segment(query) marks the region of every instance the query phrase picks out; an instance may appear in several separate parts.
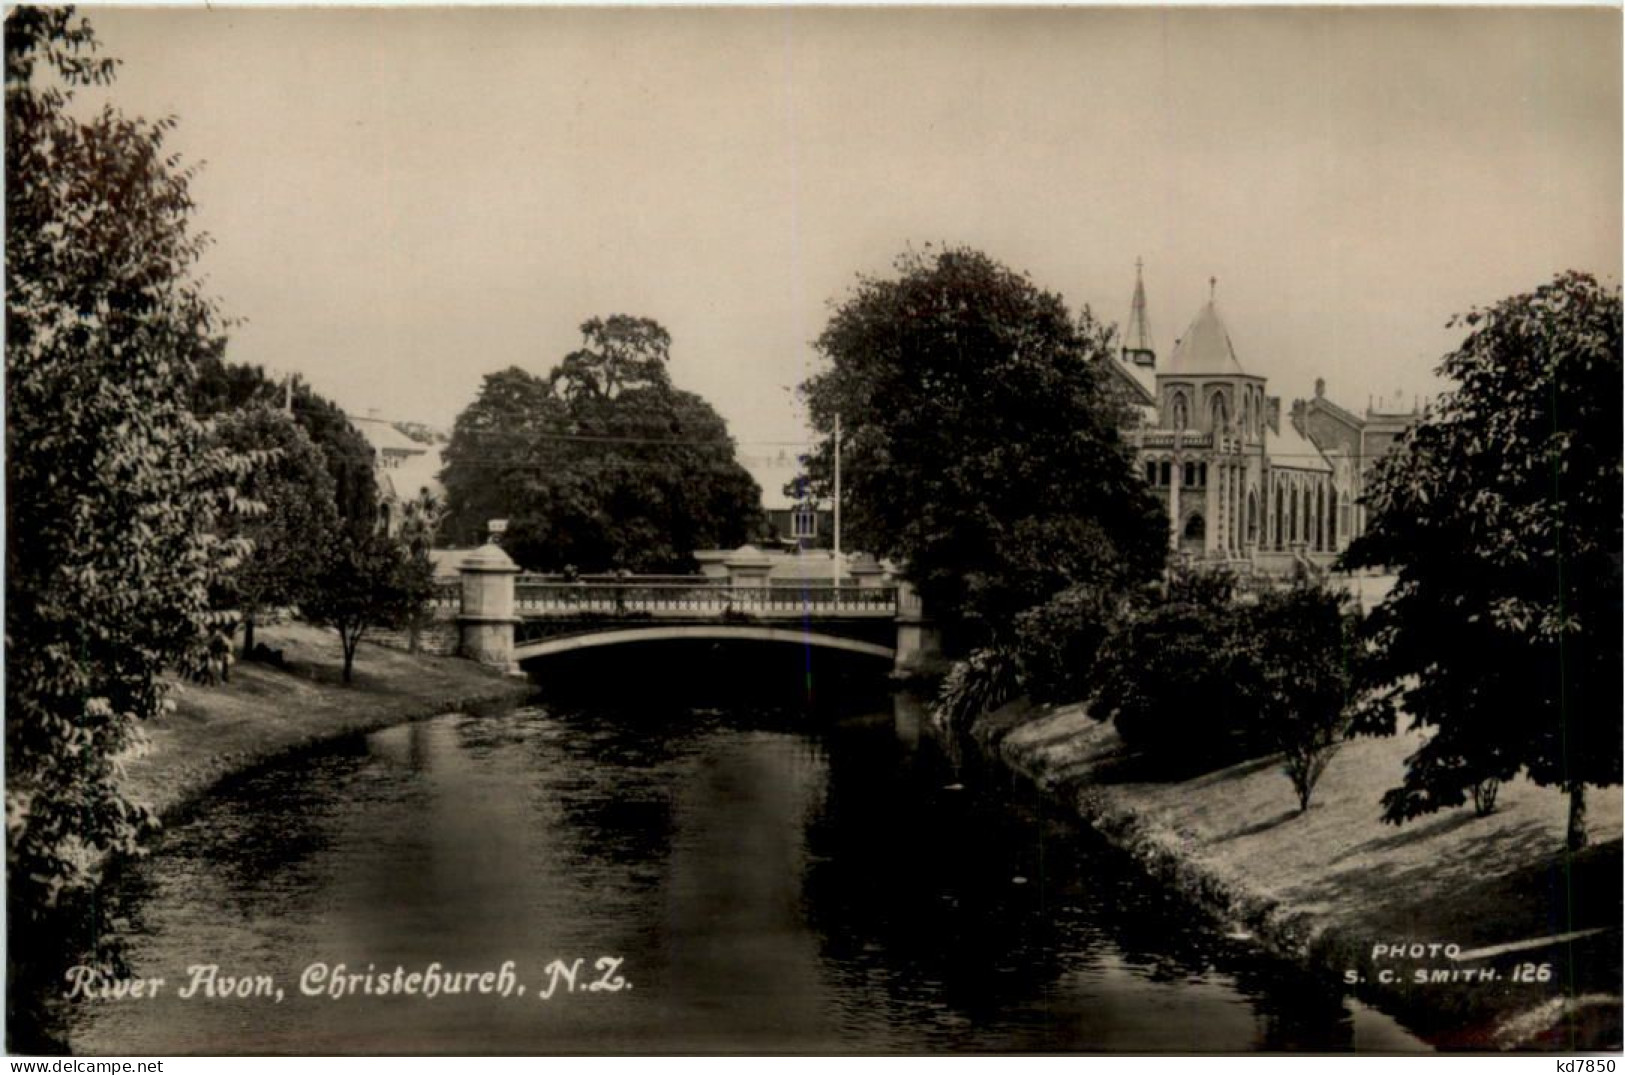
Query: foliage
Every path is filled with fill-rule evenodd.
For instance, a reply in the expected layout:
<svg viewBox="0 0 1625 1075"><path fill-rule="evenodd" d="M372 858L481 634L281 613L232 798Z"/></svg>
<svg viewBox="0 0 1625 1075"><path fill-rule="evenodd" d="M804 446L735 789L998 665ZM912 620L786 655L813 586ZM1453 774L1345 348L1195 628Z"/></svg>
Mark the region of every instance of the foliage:
<svg viewBox="0 0 1625 1075"><path fill-rule="evenodd" d="M1244 755L1253 744L1256 732L1250 687L1254 678L1245 611L1235 600L1235 579L1226 572L1177 569L1149 600L1105 641L1097 657L1091 712L1098 719L1112 721L1126 744L1149 752L1173 767L1216 766Z"/></svg>
<svg viewBox="0 0 1625 1075"><path fill-rule="evenodd" d="M989 648L976 650L952 664L941 686L933 711L934 718L944 729L968 728L970 722L982 714L997 708L1014 697L1020 689L1018 665L1007 650Z"/></svg>
<svg viewBox="0 0 1625 1075"><path fill-rule="evenodd" d="M1247 648L1244 684L1251 696L1258 743L1283 754L1283 767L1297 796L1300 812L1308 809L1315 785L1346 736L1356 648L1346 594L1306 581L1283 591L1264 593L1247 611L1242 641Z"/></svg>
<svg viewBox="0 0 1625 1075"><path fill-rule="evenodd" d="M1127 613L1126 599L1114 590L1093 585L1075 585L1059 592L1043 604L1019 614L1016 619L1014 648L1025 692L1037 702L1086 699L1092 689L1095 662L1101 646Z"/></svg>
<svg viewBox="0 0 1625 1075"><path fill-rule="evenodd" d="M1376 469L1368 485L1370 524L1345 555L1350 566L1390 565L1399 575L1387 599L1367 617L1364 635L1373 657L1355 727L1366 733L1393 734L1400 708L1432 735L1408 761L1404 783L1383 797L1384 817L1395 823L1463 803L1471 788L1524 771L1537 784L1562 786L1571 797L1570 847L1584 845L1584 786L1621 782L1621 408L1620 293L1578 273L1564 273L1542 287L1456 319L1469 334L1438 370L1457 385Z"/></svg>
<svg viewBox="0 0 1625 1075"><path fill-rule="evenodd" d="M5 40L6 208L6 804L10 958L14 975L52 935L41 923L57 906L89 888L93 863L102 855L135 852L155 819L119 789L117 758L140 742L139 724L169 707L165 670L203 674L217 626L208 601L210 587L247 548L217 534L247 460L209 442L206 428L184 405L185 390L202 356L218 350L219 318L190 275L206 241L190 230L190 176L163 147L173 121L142 122L106 108L81 121L67 107L75 88L110 81L113 65L97 55L93 32L70 9L20 8L8 14Z"/></svg>
<svg viewBox="0 0 1625 1075"><path fill-rule="evenodd" d="M670 336L654 321L618 316L583 324L584 346L566 357L546 380L515 368L487 375L478 399L459 415L446 454L447 536L466 544L479 540L489 519L509 519L504 547L529 570L558 570L570 564L581 570L675 571L689 568L695 548L738 546L759 526L760 490L735 458L735 446L721 417L700 397L672 386L667 370Z"/></svg>
<svg viewBox="0 0 1625 1075"><path fill-rule="evenodd" d="M332 496L340 519L347 528L363 532L376 524L378 499L372 449L365 437L351 424L344 411L297 380L291 387L271 380L262 367L227 362L218 354L210 354L201 361L199 371L189 390L192 409L201 416L213 416L256 405L280 409L291 397L291 412L298 425L321 451L331 480Z"/></svg>
<svg viewBox="0 0 1625 1075"><path fill-rule="evenodd" d="M262 404L223 414L215 422L215 442L238 454L262 453L265 461L239 489L239 494L253 501L258 509L253 516L233 516L225 533L253 541L253 552L227 578L215 597L218 607L233 609L241 615L244 629L243 655L252 653L255 621L264 609L301 604L311 592L310 551L324 547L338 523L332 484L322 453L293 419Z"/></svg>
<svg viewBox="0 0 1625 1075"><path fill-rule="evenodd" d="M360 642L370 628L392 628L407 624L432 593L432 575L426 557L416 556L406 544L377 531L360 534L341 532L334 535L322 557L313 592L303 610L313 622L336 629L343 649L343 682L352 683L354 659Z"/></svg>
<svg viewBox="0 0 1625 1075"><path fill-rule="evenodd" d="M1074 323L1060 298L976 251L952 248L900 256L895 279L862 278L815 343L831 366L802 385L814 427L829 435L839 414L843 428L843 522L850 544L896 560L941 624L950 653L1007 642L1016 615L1074 584L1114 585L1151 578L1164 563L1165 524L1119 433L1124 414L1105 386L1099 363L1109 360L1111 334L1085 313ZM806 461L819 497L830 495L832 447L827 443Z"/></svg>
<svg viewBox="0 0 1625 1075"><path fill-rule="evenodd" d="M414 570L432 580L434 569L429 555L446 510L441 499L426 489L404 505L399 537L415 565ZM424 600L417 603L408 613L409 653L419 653L422 632L434 618L426 599L433 594L425 594Z"/></svg>

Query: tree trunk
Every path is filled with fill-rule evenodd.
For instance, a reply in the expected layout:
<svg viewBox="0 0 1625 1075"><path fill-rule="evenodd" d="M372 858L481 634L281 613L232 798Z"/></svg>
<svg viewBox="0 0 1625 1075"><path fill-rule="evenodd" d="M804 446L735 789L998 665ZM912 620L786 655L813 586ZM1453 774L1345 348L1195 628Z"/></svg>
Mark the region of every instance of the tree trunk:
<svg viewBox="0 0 1625 1075"><path fill-rule="evenodd" d="M244 639L242 653L244 660L251 659L254 643L254 637L255 619L252 612L244 617L243 625L244 629Z"/></svg>
<svg viewBox="0 0 1625 1075"><path fill-rule="evenodd" d="M355 653L359 638L359 633L353 637L347 634L341 636L343 652L343 661L342 680L345 685L350 685L352 681L352 672Z"/></svg>
<svg viewBox="0 0 1625 1075"><path fill-rule="evenodd" d="M1567 841L1568 851L1576 852L1588 845L1588 835L1586 825L1586 812L1585 791L1583 782L1576 782L1569 787L1569 811Z"/></svg>

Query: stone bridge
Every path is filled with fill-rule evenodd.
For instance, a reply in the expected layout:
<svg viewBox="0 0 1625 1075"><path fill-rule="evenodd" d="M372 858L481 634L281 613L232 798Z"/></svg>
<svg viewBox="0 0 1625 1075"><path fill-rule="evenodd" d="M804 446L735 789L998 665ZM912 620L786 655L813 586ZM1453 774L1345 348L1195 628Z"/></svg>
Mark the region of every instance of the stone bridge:
<svg viewBox="0 0 1625 1075"><path fill-rule="evenodd" d="M888 575L872 561L856 561L843 581L770 580L768 558L747 547L725 560L726 576L593 576L575 579L523 574L501 548L489 543L462 559L457 582L444 584L434 603L439 614L457 618L460 655L512 671L526 661L588 648L677 640L770 642L851 653L888 661L897 673L917 670L937 655L937 638L911 588Z"/></svg>

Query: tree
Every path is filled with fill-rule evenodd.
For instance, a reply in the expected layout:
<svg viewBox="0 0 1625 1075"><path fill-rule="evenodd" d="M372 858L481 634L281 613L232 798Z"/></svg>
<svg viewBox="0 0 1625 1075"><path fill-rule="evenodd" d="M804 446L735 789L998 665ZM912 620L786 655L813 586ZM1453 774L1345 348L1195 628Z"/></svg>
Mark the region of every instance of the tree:
<svg viewBox="0 0 1625 1075"><path fill-rule="evenodd" d="M302 383L287 384L273 381L262 367L227 362L218 352L203 357L189 394L193 410L201 416L210 417L256 405L279 409L288 403L294 420L320 450L332 482L332 497L343 525L356 531L367 530L376 525L378 501L372 447L351 423L343 410Z"/></svg>
<svg viewBox="0 0 1625 1075"><path fill-rule="evenodd" d="M310 551L324 547L338 523L332 484L322 453L292 418L260 404L224 414L215 421L215 440L229 450L241 454L260 453L265 460L237 492L256 504L253 516L231 518L225 532L252 540L254 550L228 577L216 598L218 605L239 612L244 632L242 653L246 659L253 653L255 620L265 609L302 603L311 593Z"/></svg>
<svg viewBox="0 0 1625 1075"><path fill-rule="evenodd" d="M1177 569L1106 640L1097 656L1090 712L1096 719L1112 721L1125 744L1151 754L1174 769L1209 768L1241 758L1258 745L1252 648L1247 636L1252 626L1243 607L1235 599L1235 578L1223 570Z"/></svg>
<svg viewBox="0 0 1625 1075"><path fill-rule="evenodd" d="M1241 670L1255 715L1258 742L1282 753L1283 768L1298 798L1300 812L1307 811L1315 786L1346 737L1356 649L1346 595L1317 584L1300 583L1287 590L1262 594L1246 614L1248 625L1240 638L1247 651Z"/></svg>
<svg viewBox="0 0 1625 1075"><path fill-rule="evenodd" d="M433 580L426 559L415 557L405 544L375 530L361 535L343 532L335 535L322 558L313 593L303 610L312 621L337 630L343 651L343 683L351 684L357 649L368 629L397 627L408 622L430 594Z"/></svg>
<svg viewBox="0 0 1625 1075"><path fill-rule="evenodd" d="M1123 412L1106 390L1099 365L1110 353L1110 332L1096 325L1087 311L1074 323L1060 299L974 250L909 252L897 260L897 279L862 278L815 343L831 366L801 386L816 430L831 435L838 415L843 427L843 524L852 544L896 560L944 628L944 646L959 654L988 644L1007 645L1015 616L1071 585L1121 586L1151 578L1164 564L1165 524L1119 433ZM830 495L831 447L828 442L806 462L819 496Z"/></svg>
<svg viewBox="0 0 1625 1075"><path fill-rule="evenodd" d="M1367 493L1371 523L1344 556L1349 566L1391 566L1399 576L1388 596L1367 618L1363 637L1373 653L1356 727L1370 734L1393 734L1399 708L1433 734L1408 761L1404 782L1383 798L1384 816L1395 823L1464 802L1466 791L1525 772L1536 784L1561 787L1570 795L1569 847L1585 845L1584 787L1619 784L1621 688L1621 496L1620 293L1580 273L1563 273L1546 285L1453 320L1469 333L1438 369L1456 386L1374 471Z"/></svg>
<svg viewBox="0 0 1625 1075"><path fill-rule="evenodd" d="M519 562L532 569L663 571L689 569L695 548L736 546L748 539L760 520L760 490L738 462L725 422L702 398L672 386L666 368L670 336L654 321L619 316L583 324L584 346L567 356L545 381L516 367L487 377L478 399L458 417L446 455L447 533L455 539L474 541L491 517L509 520L504 545Z"/></svg>
<svg viewBox="0 0 1625 1075"><path fill-rule="evenodd" d="M104 855L136 852L156 820L120 790L115 759L139 740L139 724L169 707L165 671L204 674L219 626L208 601L211 587L247 550L245 542L220 538L220 523L248 461L217 445L183 402L198 363L220 347L220 318L191 276L205 243L191 228L190 172L179 169L163 145L173 120L145 123L108 108L77 120L67 106L76 88L111 81L112 62L99 56L91 26L68 9L20 8L8 14L5 39L6 211L6 814L11 966L17 974L60 929L42 923L91 886L93 865Z"/></svg>
<svg viewBox="0 0 1625 1075"><path fill-rule="evenodd" d="M404 506L399 538L404 545L418 575L433 580L434 568L430 556L445 510L443 500L425 488ZM431 594L426 593L423 600L416 603L409 612L407 619L409 635L409 653L418 653L424 627L434 618L426 600Z"/></svg>

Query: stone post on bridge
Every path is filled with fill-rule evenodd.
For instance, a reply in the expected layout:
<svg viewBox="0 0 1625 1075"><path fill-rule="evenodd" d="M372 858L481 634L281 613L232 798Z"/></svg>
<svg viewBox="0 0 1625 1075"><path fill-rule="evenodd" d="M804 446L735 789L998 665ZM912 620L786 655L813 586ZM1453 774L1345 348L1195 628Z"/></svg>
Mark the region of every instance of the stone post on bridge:
<svg viewBox="0 0 1625 1075"><path fill-rule="evenodd" d="M911 585L899 578L895 580L897 588L896 637L894 675L904 676L933 671L942 663L942 656L939 630L925 615L920 597Z"/></svg>
<svg viewBox="0 0 1625 1075"><path fill-rule="evenodd" d="M464 558L459 567L462 586L460 614L458 618L460 655L509 672L518 672L514 658L516 625L519 621L514 612L515 577L520 569L497 544L487 543Z"/></svg>
<svg viewBox="0 0 1625 1075"><path fill-rule="evenodd" d="M731 588L764 588L768 586L772 564L770 559L759 549L752 545L747 544L729 554L724 563Z"/></svg>

